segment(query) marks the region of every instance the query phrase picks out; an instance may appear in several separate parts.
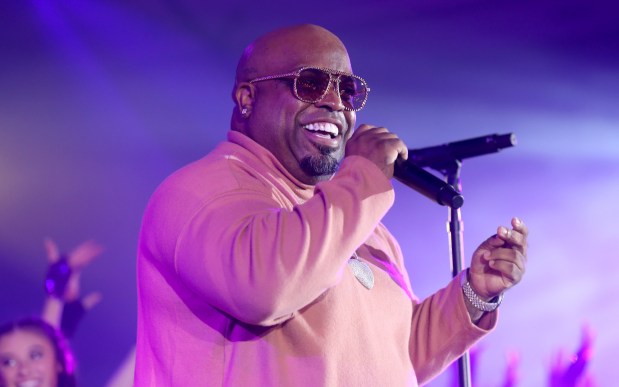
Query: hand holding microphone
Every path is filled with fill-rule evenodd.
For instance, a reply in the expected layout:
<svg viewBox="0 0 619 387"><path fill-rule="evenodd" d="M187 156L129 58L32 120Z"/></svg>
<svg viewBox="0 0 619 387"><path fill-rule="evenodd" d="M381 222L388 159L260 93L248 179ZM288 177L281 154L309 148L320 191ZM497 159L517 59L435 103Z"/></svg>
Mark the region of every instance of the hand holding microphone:
<svg viewBox="0 0 619 387"><path fill-rule="evenodd" d="M439 204L449 206L453 208L459 208L463 203L463 197L451 186L439 178L407 161L409 151L405 143L395 134L383 127L379 127L363 124L354 133L346 145L346 156L359 155L368 159L378 166L389 179L393 177Z"/></svg>
<svg viewBox="0 0 619 387"><path fill-rule="evenodd" d="M381 169L387 178L392 179L394 172L394 164L397 159L406 159L408 156L408 150L406 144L394 133L383 127L378 127L366 124L362 124L356 129L346 145L346 156L358 155L370 160Z"/></svg>

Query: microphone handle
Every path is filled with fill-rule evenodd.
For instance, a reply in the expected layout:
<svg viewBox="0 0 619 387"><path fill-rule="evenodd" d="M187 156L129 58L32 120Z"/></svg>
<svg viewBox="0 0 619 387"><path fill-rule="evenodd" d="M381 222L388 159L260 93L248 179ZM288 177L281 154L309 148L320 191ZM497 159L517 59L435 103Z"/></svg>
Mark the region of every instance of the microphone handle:
<svg viewBox="0 0 619 387"><path fill-rule="evenodd" d="M422 168L417 166L406 160L398 159L394 165L394 177L399 181L430 199L441 205L445 205L454 209L460 208L464 202L463 196L453 187L444 181Z"/></svg>

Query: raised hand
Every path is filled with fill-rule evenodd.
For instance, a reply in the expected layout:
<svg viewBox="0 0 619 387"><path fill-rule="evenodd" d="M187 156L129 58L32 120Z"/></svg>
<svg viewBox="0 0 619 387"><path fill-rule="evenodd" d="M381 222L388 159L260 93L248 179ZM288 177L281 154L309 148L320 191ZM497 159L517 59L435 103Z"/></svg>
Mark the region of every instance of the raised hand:
<svg viewBox="0 0 619 387"><path fill-rule="evenodd" d="M527 260L527 242L528 230L525 224L518 218L513 218L511 221L512 229L500 225L497 230L497 234L489 238L480 245L473 255L469 272L469 280L472 288L480 297L487 301L499 295L520 282L525 272Z"/></svg>

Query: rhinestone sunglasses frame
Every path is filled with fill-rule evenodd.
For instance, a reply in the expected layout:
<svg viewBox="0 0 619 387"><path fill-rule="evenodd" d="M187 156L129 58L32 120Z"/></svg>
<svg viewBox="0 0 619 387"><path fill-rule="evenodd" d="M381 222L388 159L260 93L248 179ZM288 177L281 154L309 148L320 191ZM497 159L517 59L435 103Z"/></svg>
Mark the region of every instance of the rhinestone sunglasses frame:
<svg viewBox="0 0 619 387"><path fill-rule="evenodd" d="M289 73L272 75L255 78L247 82L252 83L269 80L287 78L293 78L293 93L296 98L307 103L315 103L321 101L328 93L331 88L331 84L336 82L336 91L339 97L341 98L339 86L342 76L346 76L351 77L357 80L364 86L365 90L363 100L358 108L349 107L342 101L345 111L360 111L366 104L370 88L364 79L356 75L349 73L325 68L309 66L299 68L298 70ZM329 75L329 82L326 88L319 98L312 100L301 98L298 92L297 85L297 81L300 77L301 73L306 70L317 70Z"/></svg>

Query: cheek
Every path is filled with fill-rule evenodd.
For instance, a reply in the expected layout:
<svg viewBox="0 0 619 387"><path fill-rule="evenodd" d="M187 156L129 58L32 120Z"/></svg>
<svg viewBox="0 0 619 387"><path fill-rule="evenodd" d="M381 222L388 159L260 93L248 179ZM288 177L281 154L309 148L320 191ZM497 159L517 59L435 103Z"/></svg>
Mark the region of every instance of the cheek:
<svg viewBox="0 0 619 387"><path fill-rule="evenodd" d="M346 112L346 119L349 126L349 129L351 129L351 131L355 129L356 121L356 112Z"/></svg>
<svg viewBox="0 0 619 387"><path fill-rule="evenodd" d="M17 369L16 367L12 367L6 368L2 367L4 368L0 368L0 386L4 386L9 384L8 383L12 381L17 373Z"/></svg>
<svg viewBox="0 0 619 387"><path fill-rule="evenodd" d="M51 387L56 386L57 378L58 374L62 371L62 366L54 359L50 359L43 362L39 363L39 368L40 372L46 376L48 382Z"/></svg>
<svg viewBox="0 0 619 387"><path fill-rule="evenodd" d="M356 119L356 113L354 112L346 112L345 115L346 122L348 126L348 129L345 136L346 142L350 139L354 132L356 128L355 129Z"/></svg>

